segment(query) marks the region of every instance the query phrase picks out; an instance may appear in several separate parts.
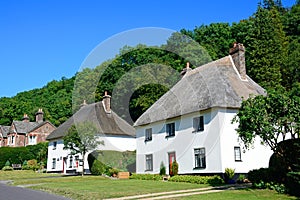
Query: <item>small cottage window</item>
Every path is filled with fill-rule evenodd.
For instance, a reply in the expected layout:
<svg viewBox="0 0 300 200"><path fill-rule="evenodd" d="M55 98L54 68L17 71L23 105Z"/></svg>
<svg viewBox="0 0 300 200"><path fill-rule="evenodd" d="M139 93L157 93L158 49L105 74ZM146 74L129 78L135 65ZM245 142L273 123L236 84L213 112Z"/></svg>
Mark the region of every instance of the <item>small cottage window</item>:
<svg viewBox="0 0 300 200"><path fill-rule="evenodd" d="M234 155L235 161L242 161L241 158L241 152L240 147L234 147Z"/></svg>
<svg viewBox="0 0 300 200"><path fill-rule="evenodd" d="M73 166L73 156L70 156L69 161L69 168L72 168Z"/></svg>
<svg viewBox="0 0 300 200"><path fill-rule="evenodd" d="M11 138L11 144L14 144L15 136L12 135Z"/></svg>
<svg viewBox="0 0 300 200"><path fill-rule="evenodd" d="M202 116L194 118L193 119L193 132L197 132L204 131L204 117Z"/></svg>
<svg viewBox="0 0 300 200"><path fill-rule="evenodd" d="M36 144L36 136L34 135L30 135L29 138L29 144Z"/></svg>
<svg viewBox="0 0 300 200"><path fill-rule="evenodd" d="M206 161L205 152L205 148L197 148L199 149L194 149L195 163L195 169L202 169L206 168Z"/></svg>
<svg viewBox="0 0 300 200"><path fill-rule="evenodd" d="M153 169L153 155L151 154L147 155L146 156L146 171L152 171Z"/></svg>
<svg viewBox="0 0 300 200"><path fill-rule="evenodd" d="M57 146L57 141L54 141L53 144L53 150L55 150Z"/></svg>
<svg viewBox="0 0 300 200"><path fill-rule="evenodd" d="M55 169L56 167L56 158L53 158L52 161L52 169Z"/></svg>
<svg viewBox="0 0 300 200"><path fill-rule="evenodd" d="M166 124L166 137L176 136L175 135L175 123L168 123L170 124Z"/></svg>
<svg viewBox="0 0 300 200"><path fill-rule="evenodd" d="M149 128L145 130L145 143L147 141L151 141L152 139L152 128Z"/></svg>

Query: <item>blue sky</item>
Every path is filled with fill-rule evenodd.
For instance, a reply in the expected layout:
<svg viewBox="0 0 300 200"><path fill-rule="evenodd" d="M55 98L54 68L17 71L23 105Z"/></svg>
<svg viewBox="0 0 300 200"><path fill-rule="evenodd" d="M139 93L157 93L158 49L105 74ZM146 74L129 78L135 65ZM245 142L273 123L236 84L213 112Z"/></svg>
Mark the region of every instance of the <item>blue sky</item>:
<svg viewBox="0 0 300 200"><path fill-rule="evenodd" d="M136 28L151 27L159 27L178 31L183 28L191 30L197 26L214 22L237 22L250 16L255 12L259 1L249 0L240 1L236 0L194 1L190 0L180 1L176 0L168 1L155 0L149 1L111 1L89 0L85 1L73 0L45 0L41 1L35 0L10 0L0 2L0 66L1 70L0 83L0 97L13 96L20 92L42 87L52 80L60 80L63 76L70 78L78 71L83 61L96 46L116 34ZM294 4L295 0L282 0L284 6L290 6Z"/></svg>

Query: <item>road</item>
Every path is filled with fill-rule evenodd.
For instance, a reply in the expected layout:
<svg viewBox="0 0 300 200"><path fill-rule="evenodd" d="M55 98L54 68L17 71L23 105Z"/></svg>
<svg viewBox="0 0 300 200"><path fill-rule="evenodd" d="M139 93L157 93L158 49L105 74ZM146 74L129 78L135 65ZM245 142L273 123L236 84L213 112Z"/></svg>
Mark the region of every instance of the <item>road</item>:
<svg viewBox="0 0 300 200"><path fill-rule="evenodd" d="M69 199L59 196L55 195L40 191L33 190L31 189L13 186L6 185L5 183L0 183L0 200L69 200Z"/></svg>

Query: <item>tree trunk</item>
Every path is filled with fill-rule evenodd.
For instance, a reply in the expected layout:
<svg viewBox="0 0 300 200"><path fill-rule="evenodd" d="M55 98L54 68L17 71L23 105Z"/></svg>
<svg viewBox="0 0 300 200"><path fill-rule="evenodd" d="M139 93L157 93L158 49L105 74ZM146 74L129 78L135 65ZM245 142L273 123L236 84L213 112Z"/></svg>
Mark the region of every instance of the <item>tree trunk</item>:
<svg viewBox="0 0 300 200"><path fill-rule="evenodd" d="M85 157L85 152L83 152L82 155L83 159L82 157L83 161L82 159L83 163L82 161L83 164L82 169L82 178L84 175L84 171Z"/></svg>

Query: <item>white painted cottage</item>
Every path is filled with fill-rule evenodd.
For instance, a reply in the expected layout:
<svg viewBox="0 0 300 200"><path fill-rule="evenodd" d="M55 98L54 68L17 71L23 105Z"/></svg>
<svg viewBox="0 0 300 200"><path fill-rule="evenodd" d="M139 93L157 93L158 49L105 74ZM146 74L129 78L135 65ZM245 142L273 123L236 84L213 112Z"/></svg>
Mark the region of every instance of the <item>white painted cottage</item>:
<svg viewBox="0 0 300 200"><path fill-rule="evenodd" d="M48 151L47 172L65 173L78 173L82 172L82 168L81 164L82 159L82 155L71 155L69 150L63 150L64 145L63 142L63 138L71 126L79 122L92 121L99 131L97 134L99 140L104 141L104 145L101 145L96 149L99 150L131 151L136 150L135 129L110 109L110 96L106 93L102 102L93 103L88 105L84 104L74 115L61 125L47 137L48 142L49 140ZM87 160L88 152L85 158L85 164L84 168L85 172L89 172L89 168Z"/></svg>
<svg viewBox="0 0 300 200"><path fill-rule="evenodd" d="M244 151L235 130L239 125L230 123L241 105L242 99L246 99L253 95L265 95L265 90L246 75L245 58L245 50L243 44L236 44L230 51L230 55L192 70L188 67L182 71L183 78L155 103L135 122L137 145L137 173L143 174L147 173L158 174L162 162L166 166L167 174L170 172L169 166L175 159L179 166L179 174L223 174L226 168L234 168L236 173L246 173L250 170L262 167L267 167L272 151L267 147L260 144L259 140L254 144L254 148L250 150Z"/></svg>

